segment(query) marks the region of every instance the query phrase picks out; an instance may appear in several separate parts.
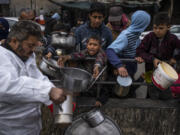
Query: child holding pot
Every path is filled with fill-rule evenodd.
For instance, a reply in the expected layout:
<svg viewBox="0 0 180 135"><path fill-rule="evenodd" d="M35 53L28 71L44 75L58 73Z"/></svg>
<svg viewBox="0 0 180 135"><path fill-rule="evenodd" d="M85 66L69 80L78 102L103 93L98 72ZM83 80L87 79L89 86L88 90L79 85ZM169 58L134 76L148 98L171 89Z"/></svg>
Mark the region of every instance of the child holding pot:
<svg viewBox="0 0 180 135"><path fill-rule="evenodd" d="M107 62L106 54L105 53L101 48L101 41L100 37L96 35L93 35L88 38L86 46L86 49L79 52L75 52L69 55L63 55L59 57L58 62L58 63L61 67L64 66L65 62L69 60L76 60L76 65L78 65L78 69L79 68L83 69L93 74L93 78L96 78L100 72L105 66ZM104 88L101 87L100 90L100 95L97 99L95 105L97 106L101 106L107 101L108 97L108 91ZM100 76L100 80L105 80L106 78L106 72L102 72L104 73ZM87 96L93 96L95 91L91 90L89 90L88 95L84 94ZM92 61L93 60L87 60L87 58L92 58L96 59ZM90 92L94 91L92 92L94 93L90 93ZM94 88L93 86L92 90Z"/></svg>
<svg viewBox="0 0 180 135"><path fill-rule="evenodd" d="M140 45L136 50L136 57L135 59L140 63L145 62L145 69L147 73L153 71L154 68L157 68L158 63L160 63L160 61L176 61L176 60L173 56L174 51L176 48L180 48L180 41L175 35L170 33L169 28L170 30L170 18L169 18L167 13L165 12L160 12L154 16L153 25L153 31L146 35L142 41ZM162 91L155 87L150 85L149 87L148 85L148 93L150 98L157 99L166 99L170 98L171 92L168 90Z"/></svg>

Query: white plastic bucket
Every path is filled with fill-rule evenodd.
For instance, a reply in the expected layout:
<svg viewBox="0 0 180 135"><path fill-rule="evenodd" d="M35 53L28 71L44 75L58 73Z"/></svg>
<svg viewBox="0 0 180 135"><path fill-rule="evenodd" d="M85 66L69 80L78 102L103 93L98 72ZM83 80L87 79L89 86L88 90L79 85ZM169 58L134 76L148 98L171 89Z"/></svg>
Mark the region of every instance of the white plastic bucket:
<svg viewBox="0 0 180 135"><path fill-rule="evenodd" d="M170 86L178 79L178 75L176 71L171 66L165 62L161 62L160 65L159 63L157 69L153 72L152 81L155 86L162 90L165 90Z"/></svg>

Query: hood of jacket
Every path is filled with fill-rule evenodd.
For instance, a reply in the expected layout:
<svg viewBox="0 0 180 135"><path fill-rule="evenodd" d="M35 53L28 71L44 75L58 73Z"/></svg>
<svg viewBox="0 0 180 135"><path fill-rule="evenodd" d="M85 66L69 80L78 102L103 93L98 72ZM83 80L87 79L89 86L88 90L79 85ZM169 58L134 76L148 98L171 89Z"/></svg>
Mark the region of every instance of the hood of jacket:
<svg viewBox="0 0 180 135"><path fill-rule="evenodd" d="M140 10L139 10L134 13L133 14L131 18L131 24L128 28L128 30L132 32L136 32L140 33L144 31L146 29L150 22L150 18L151 19L149 14L147 12Z"/></svg>

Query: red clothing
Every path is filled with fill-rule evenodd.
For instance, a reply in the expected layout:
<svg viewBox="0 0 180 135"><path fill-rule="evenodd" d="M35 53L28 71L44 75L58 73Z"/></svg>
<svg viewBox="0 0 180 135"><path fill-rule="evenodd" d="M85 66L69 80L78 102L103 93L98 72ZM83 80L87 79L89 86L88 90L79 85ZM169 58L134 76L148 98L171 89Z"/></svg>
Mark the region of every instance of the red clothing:
<svg viewBox="0 0 180 135"><path fill-rule="evenodd" d="M171 89L173 96L175 96L176 98L176 96L180 97L180 86L172 86ZM177 81L173 84L180 84L180 74L178 75L179 77Z"/></svg>

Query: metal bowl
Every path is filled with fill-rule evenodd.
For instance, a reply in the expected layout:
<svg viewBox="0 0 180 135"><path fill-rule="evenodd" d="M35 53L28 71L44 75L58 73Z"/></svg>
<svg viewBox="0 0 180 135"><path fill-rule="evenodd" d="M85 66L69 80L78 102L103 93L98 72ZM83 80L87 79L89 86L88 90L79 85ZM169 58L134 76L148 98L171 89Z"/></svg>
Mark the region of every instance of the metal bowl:
<svg viewBox="0 0 180 135"><path fill-rule="evenodd" d="M48 60L47 59L43 57L41 63L40 61L39 67L43 73L52 77L58 78L59 74L58 75L59 70L59 66L57 65L57 61L52 59Z"/></svg>
<svg viewBox="0 0 180 135"><path fill-rule="evenodd" d="M86 115L86 113L83 114L78 115L80 116L75 117L71 125L66 129L64 134L62 135L121 135L121 131L119 127L115 121L111 118L108 116L104 114L103 113L104 121L97 126L96 127L92 127L81 117L84 115Z"/></svg>
<svg viewBox="0 0 180 135"><path fill-rule="evenodd" d="M84 120L88 123L90 127L95 127L102 123L104 121L104 117L102 113L101 114L100 110L94 109L89 112L83 115L82 118Z"/></svg>
<svg viewBox="0 0 180 135"><path fill-rule="evenodd" d="M58 77L61 77L59 78L63 77L62 87L66 90L68 91L75 92L81 92L86 91L92 79L92 75L88 72L82 69L70 67L63 67L65 68L60 68L60 73L63 75Z"/></svg>
<svg viewBox="0 0 180 135"><path fill-rule="evenodd" d="M51 44L56 47L59 48L74 48L75 46L75 37L74 36L64 32L54 32L52 35L52 40Z"/></svg>

